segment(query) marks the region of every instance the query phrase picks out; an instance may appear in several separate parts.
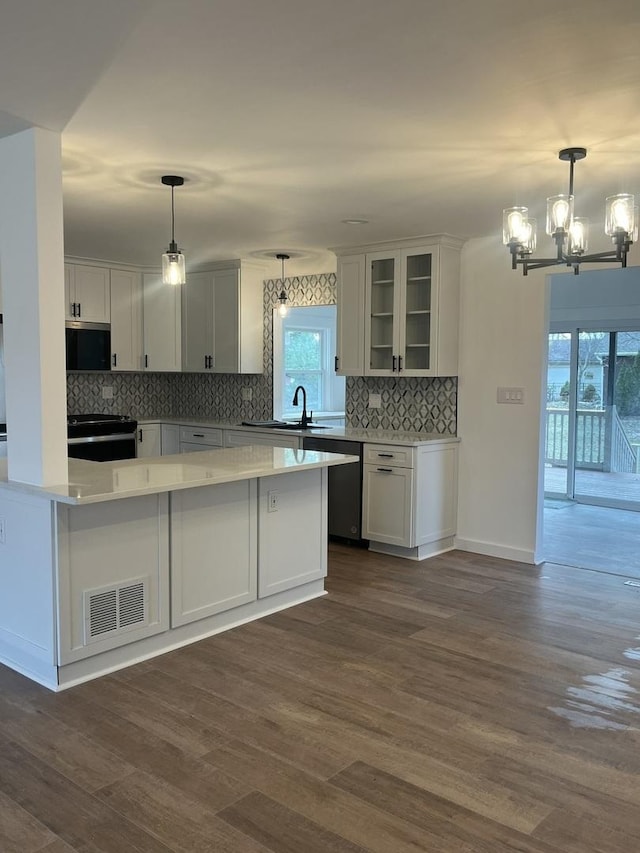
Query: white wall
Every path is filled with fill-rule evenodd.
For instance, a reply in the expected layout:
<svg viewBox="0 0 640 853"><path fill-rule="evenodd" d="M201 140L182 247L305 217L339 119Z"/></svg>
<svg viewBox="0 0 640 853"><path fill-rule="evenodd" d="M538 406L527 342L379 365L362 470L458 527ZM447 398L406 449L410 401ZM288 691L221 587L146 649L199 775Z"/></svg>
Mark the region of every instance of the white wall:
<svg viewBox="0 0 640 853"><path fill-rule="evenodd" d="M579 276L551 274L555 268L531 272L528 277L510 269L510 257L497 236L467 241L462 250L459 378L458 391L458 434L461 438L460 453L458 527L457 548L531 563L543 559L540 523L538 485L542 473L540 456L542 403L544 396L551 283L554 288L554 316L565 321L575 312L576 293L581 293L601 321L606 316L621 321L638 307L640 246L631 248L629 269L598 267L582 271ZM496 386L524 387L525 405L496 404ZM610 248L605 242L593 251Z"/></svg>
<svg viewBox="0 0 640 853"><path fill-rule="evenodd" d="M460 453L458 529L456 546L464 550L531 562L535 554L541 404L546 356L546 277L544 271L534 271L525 278L520 271L511 271L509 254L497 237L468 240L462 250L459 382L458 387L458 434L461 438ZM524 387L524 405L496 404L497 386Z"/></svg>

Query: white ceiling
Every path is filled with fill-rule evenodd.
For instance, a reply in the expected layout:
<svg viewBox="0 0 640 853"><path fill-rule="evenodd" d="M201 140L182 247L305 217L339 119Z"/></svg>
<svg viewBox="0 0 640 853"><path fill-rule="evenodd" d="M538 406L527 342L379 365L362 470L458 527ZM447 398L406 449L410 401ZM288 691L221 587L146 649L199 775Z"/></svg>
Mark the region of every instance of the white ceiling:
<svg viewBox="0 0 640 853"><path fill-rule="evenodd" d="M567 190L567 167L556 159L558 149L570 145L586 145L590 156L576 167L577 207L600 224L603 196L623 190L640 193L640 3L636 0L591 0L518 4L503 0L105 0L10 0L4 2L0 50L0 135L34 124L63 131L65 224L65 250L68 254L147 264L156 264L168 241L170 191L159 182L163 173L183 174L188 182L176 192L176 237L190 265L208 260L285 252L301 257L287 265L287 274L333 269L334 261L326 247L446 231L463 237L499 235L502 207L526 202L542 220L545 195ZM367 218L369 225L342 225L346 218Z"/></svg>

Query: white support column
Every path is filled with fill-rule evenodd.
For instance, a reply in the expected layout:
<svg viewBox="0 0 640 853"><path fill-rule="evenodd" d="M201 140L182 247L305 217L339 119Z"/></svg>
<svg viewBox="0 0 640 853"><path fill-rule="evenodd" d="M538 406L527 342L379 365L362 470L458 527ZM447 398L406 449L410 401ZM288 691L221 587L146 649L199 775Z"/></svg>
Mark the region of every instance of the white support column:
<svg viewBox="0 0 640 853"><path fill-rule="evenodd" d="M66 393L64 330L64 270L61 148L60 134L38 128L33 128L0 140L0 271L3 293L5 375L8 440L8 470L10 479L37 485L53 485L67 482Z"/></svg>

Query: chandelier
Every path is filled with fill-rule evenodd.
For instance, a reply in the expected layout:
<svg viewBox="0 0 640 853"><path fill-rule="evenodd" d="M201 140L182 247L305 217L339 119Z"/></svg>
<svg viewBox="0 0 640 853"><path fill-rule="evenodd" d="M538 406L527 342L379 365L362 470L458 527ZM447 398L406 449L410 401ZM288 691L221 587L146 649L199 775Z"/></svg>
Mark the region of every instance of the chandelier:
<svg viewBox="0 0 640 853"><path fill-rule="evenodd" d="M614 248L608 251L588 254L588 220L574 215L574 164L586 157L586 148L572 147L560 150L559 160L569 162L569 185L568 194L560 194L547 198L546 232L556 243L556 257L540 258L532 257L536 247L536 220L528 217L528 207L514 207L503 210L503 243L509 247L512 259L512 270L521 265L524 276L530 270L559 265L571 266L577 276L581 263L594 263L617 262L626 267L629 248L638 238L639 211L631 194L621 193L606 198L605 219L605 233L611 237Z"/></svg>

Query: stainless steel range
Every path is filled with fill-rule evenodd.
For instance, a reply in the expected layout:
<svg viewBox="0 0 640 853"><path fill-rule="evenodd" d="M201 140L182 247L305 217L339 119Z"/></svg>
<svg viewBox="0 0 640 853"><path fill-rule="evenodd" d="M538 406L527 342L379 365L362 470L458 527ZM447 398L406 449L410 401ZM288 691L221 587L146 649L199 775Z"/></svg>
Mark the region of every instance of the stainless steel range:
<svg viewBox="0 0 640 853"><path fill-rule="evenodd" d="M67 422L68 444L68 453L70 457L95 461L110 461L136 457L136 437L137 421L128 416L97 414L82 414L80 415L70 415Z"/></svg>

